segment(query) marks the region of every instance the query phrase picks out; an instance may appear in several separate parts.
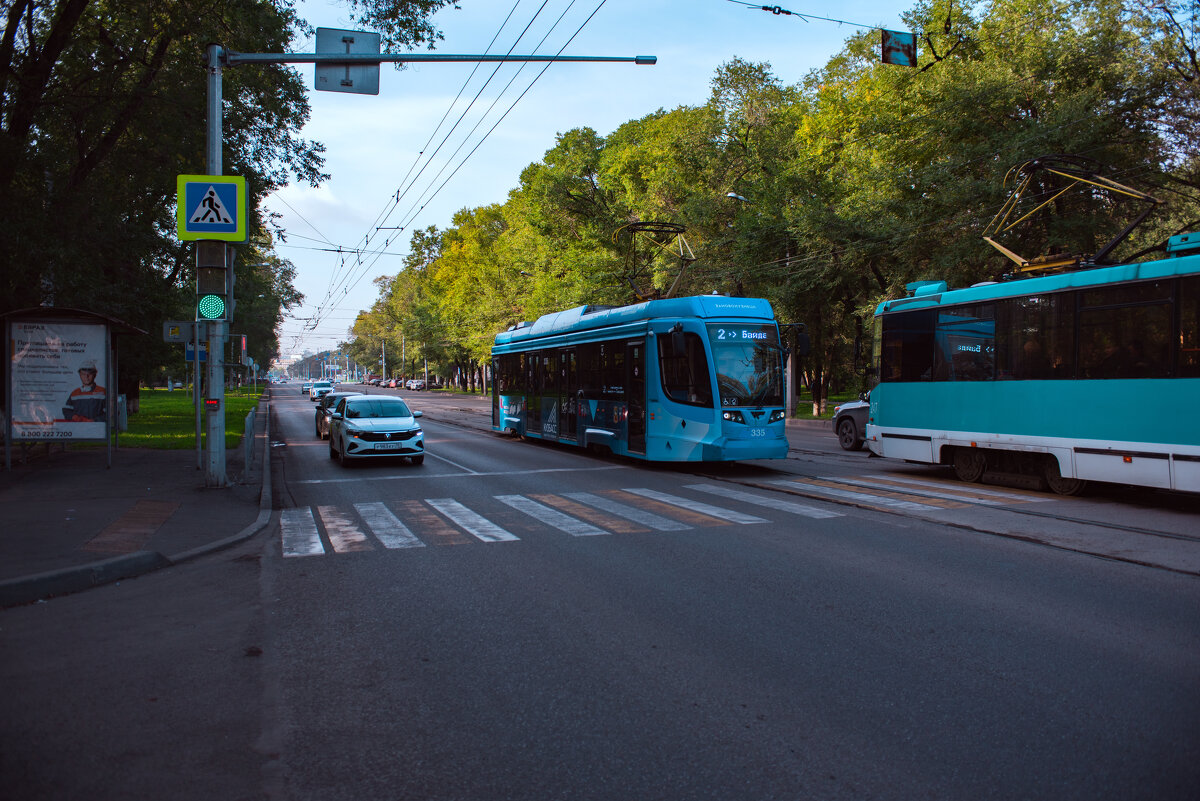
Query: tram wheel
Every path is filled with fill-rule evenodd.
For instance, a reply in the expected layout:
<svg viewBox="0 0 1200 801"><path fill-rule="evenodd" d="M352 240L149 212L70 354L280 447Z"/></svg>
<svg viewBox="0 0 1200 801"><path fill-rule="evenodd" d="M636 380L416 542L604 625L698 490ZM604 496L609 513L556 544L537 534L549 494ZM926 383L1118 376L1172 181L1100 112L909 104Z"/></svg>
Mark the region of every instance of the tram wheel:
<svg viewBox="0 0 1200 801"><path fill-rule="evenodd" d="M960 448L955 449L953 461L954 472L959 480L969 483L976 483L982 478L987 466L987 456L984 450L976 448Z"/></svg>
<svg viewBox="0 0 1200 801"><path fill-rule="evenodd" d="M1087 486L1087 481L1076 478L1062 478L1057 458L1051 456L1046 459L1043 475L1049 488L1056 494L1067 496L1078 495Z"/></svg>

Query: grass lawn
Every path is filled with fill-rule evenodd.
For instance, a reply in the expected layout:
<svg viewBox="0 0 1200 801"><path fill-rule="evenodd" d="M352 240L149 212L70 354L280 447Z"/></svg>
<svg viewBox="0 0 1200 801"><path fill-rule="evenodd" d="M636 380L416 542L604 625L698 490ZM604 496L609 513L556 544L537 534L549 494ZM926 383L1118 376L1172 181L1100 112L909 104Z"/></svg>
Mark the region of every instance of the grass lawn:
<svg viewBox="0 0 1200 801"><path fill-rule="evenodd" d="M169 449L191 449L195 447L195 414L193 404L187 390L141 389L139 413L128 415L129 431L119 433L119 443L121 447ZM265 384L259 384L257 391L252 385L227 389L224 402L226 431L225 436L227 450L234 448L241 442L245 416L257 405Z"/></svg>

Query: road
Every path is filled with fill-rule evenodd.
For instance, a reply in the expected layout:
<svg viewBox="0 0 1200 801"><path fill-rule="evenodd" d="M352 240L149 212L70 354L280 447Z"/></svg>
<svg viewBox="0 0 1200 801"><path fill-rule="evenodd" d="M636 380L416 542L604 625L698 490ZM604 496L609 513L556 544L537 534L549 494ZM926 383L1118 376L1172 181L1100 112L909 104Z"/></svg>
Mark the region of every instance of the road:
<svg viewBox="0 0 1200 801"><path fill-rule="evenodd" d="M248 546L164 573L0 614L6 734L0 742L0 784L19 798L527 799L1196 798L1200 788L1200 580L1190 568L1189 504L1177 498L1127 490L1084 499L1055 499L1015 487L948 487L940 474L839 452L829 431L801 432L786 463L692 468L650 466L490 435L478 400L406 394L426 415L426 463L339 467L312 433L312 404L278 392L272 416L279 524ZM1111 541L1124 541L1137 558L1094 556Z"/></svg>

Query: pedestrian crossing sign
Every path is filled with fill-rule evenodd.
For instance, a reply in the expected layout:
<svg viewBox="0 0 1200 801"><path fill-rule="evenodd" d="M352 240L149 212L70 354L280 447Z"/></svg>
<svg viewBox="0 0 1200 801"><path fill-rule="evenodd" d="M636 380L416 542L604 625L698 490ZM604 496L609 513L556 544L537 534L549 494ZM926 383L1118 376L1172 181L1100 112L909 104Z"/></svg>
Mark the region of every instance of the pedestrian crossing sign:
<svg viewBox="0 0 1200 801"><path fill-rule="evenodd" d="M177 175L177 235L180 240L217 240L231 242L245 242L248 238L248 197L245 177L239 176Z"/></svg>

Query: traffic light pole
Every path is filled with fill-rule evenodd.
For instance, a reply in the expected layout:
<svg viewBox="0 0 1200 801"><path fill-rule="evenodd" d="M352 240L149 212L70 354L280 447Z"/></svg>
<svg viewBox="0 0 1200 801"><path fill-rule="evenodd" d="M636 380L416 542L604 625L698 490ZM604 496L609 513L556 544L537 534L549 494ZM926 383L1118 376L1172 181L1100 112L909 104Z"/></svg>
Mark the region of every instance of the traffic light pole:
<svg viewBox="0 0 1200 801"><path fill-rule="evenodd" d="M208 352L205 400L206 436L205 487L227 487L225 441L224 364L226 323L222 321L210 321L206 325L208 332ZM206 163L207 175L222 175L222 90L221 67L211 65L211 55L218 46L209 45L210 64L207 80L207 106ZM232 265L226 264L226 270L232 269ZM195 357L199 360L198 349Z"/></svg>
<svg viewBox="0 0 1200 801"><path fill-rule="evenodd" d="M242 64L267 64L306 63L340 65L378 66L382 63L433 62L624 62L650 66L656 63L655 56L618 57L507 55L490 55L346 53L301 54L297 53L253 54L231 52L220 45L209 44L206 51L207 89L207 130L206 149L207 175L214 176L222 175L222 73L225 68ZM226 321L210 321L206 400L216 399L218 406L207 408L207 452L206 487L227 487L225 462L224 355Z"/></svg>

